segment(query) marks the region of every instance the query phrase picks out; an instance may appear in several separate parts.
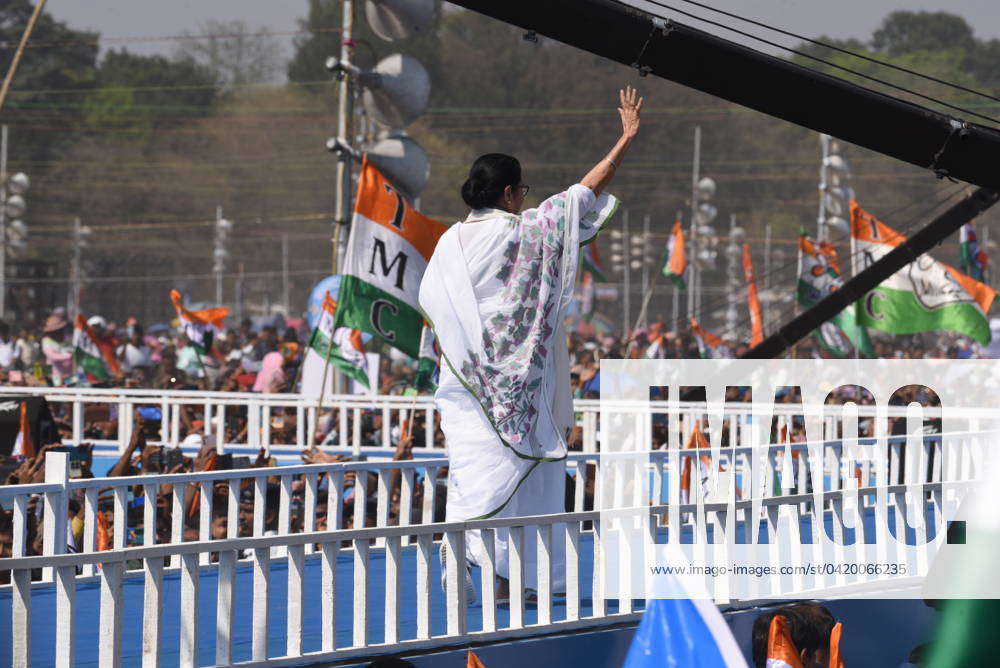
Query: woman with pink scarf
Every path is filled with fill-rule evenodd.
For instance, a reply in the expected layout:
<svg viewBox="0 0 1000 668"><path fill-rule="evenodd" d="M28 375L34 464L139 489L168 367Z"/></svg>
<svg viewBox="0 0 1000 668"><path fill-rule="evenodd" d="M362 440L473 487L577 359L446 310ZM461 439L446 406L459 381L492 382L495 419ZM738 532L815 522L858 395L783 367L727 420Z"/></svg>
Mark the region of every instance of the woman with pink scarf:
<svg viewBox="0 0 1000 668"><path fill-rule="evenodd" d="M270 352L263 357L261 370L258 373L253 388L253 392L264 393L276 393L281 391L285 381L285 376L283 371L284 359L280 352Z"/></svg>

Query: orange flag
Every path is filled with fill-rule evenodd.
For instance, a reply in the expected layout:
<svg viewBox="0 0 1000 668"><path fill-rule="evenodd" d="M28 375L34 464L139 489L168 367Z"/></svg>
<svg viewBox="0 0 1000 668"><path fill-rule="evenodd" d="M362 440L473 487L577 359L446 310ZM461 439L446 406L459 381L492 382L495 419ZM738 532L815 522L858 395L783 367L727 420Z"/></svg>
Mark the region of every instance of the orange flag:
<svg viewBox="0 0 1000 668"><path fill-rule="evenodd" d="M112 549L111 530L111 524L105 512L97 512L97 519L96 544L96 551L106 551Z"/></svg>
<svg viewBox="0 0 1000 668"><path fill-rule="evenodd" d="M32 435L27 413L27 401L22 401L20 405L19 416L19 429L12 455L20 455L26 458L32 458L36 456L36 449L33 442Z"/></svg>
<svg viewBox="0 0 1000 668"><path fill-rule="evenodd" d="M751 347L758 345L763 341L763 331L761 307L759 301L749 245L745 243L743 245L743 264L744 276L747 283L748 293L748 303L751 320L751 336L750 343Z"/></svg>
<svg viewBox="0 0 1000 668"><path fill-rule="evenodd" d="M474 654L470 649L467 654L467 664L466 668L485 668L485 666L475 653Z"/></svg>
<svg viewBox="0 0 1000 668"><path fill-rule="evenodd" d="M190 341L201 350L203 355L211 349L214 331L222 329L224 319L229 313L229 309L220 307L213 308L196 311L190 311L183 306L181 294L176 290L171 290L170 297L180 320Z"/></svg>
<svg viewBox="0 0 1000 668"><path fill-rule="evenodd" d="M843 668L843 662L840 654L839 645L842 633L842 623L838 622L831 631L829 655L829 668Z"/></svg>
<svg viewBox="0 0 1000 668"><path fill-rule="evenodd" d="M668 245L668 253L667 262L660 272L671 280L681 289L686 288L686 278L687 265L684 239L681 220L674 223Z"/></svg>
<svg viewBox="0 0 1000 668"><path fill-rule="evenodd" d="M803 668L798 651L793 642L788 628L787 619L781 615L776 615L771 621L769 632L767 655L767 668Z"/></svg>

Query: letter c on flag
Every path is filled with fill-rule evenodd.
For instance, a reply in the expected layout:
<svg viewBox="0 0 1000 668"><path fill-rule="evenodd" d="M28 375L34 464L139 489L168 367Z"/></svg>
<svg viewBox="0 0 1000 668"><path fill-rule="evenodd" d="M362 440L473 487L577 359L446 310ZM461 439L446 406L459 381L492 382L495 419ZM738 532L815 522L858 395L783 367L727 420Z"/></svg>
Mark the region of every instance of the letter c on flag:
<svg viewBox="0 0 1000 668"><path fill-rule="evenodd" d="M885 318L884 314L876 314L874 309L876 296L880 301L885 299L884 295L877 290L872 290L867 296L865 300L865 310L870 318L874 320L880 320Z"/></svg>
<svg viewBox="0 0 1000 668"><path fill-rule="evenodd" d="M389 341L394 341L396 336L395 332L383 329L380 323L381 312L384 308L388 308L392 315L398 315L398 307L390 301L382 299L378 299L373 302L371 307L370 316L371 323L376 332L382 337Z"/></svg>

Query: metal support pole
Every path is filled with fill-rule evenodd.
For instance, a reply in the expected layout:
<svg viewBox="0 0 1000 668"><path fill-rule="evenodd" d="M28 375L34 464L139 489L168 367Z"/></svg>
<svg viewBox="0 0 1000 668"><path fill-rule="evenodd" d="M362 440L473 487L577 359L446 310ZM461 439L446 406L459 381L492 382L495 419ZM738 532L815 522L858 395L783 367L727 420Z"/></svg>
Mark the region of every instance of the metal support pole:
<svg viewBox="0 0 1000 668"><path fill-rule="evenodd" d="M352 157L348 151L342 151L338 157L336 183L336 213L335 224L341 226L335 235L336 243L334 262L334 271L342 270L347 244L352 204ZM352 138L353 90L350 73L344 71L340 80L337 137L346 143L350 143ZM340 63L351 63L354 18L353 0L343 0Z"/></svg>
<svg viewBox="0 0 1000 668"><path fill-rule="evenodd" d="M289 251L288 234L283 232L282 237L282 299L285 315L286 319L291 316L290 303L289 264Z"/></svg>
<svg viewBox="0 0 1000 668"><path fill-rule="evenodd" d="M771 257L772 247L771 249L772 229L771 224L765 224L764 252L764 263L763 290L765 297L765 305L764 309L767 322L773 322L771 309L772 307L772 297L770 289L772 264Z"/></svg>
<svg viewBox="0 0 1000 668"><path fill-rule="evenodd" d="M692 167L692 185L690 206L691 216L689 240L690 254L690 283L687 290L687 316L689 320L696 317L696 308L699 276L698 253L697 213L698 197L697 188L700 176L700 159L701 127L696 125L694 137L694 149Z"/></svg>
<svg viewBox="0 0 1000 668"><path fill-rule="evenodd" d="M828 187L827 168L827 160L829 153L831 138L828 134L820 134L821 148L821 162L819 192L819 206L817 222L817 243L826 240L826 224L825 197Z"/></svg>
<svg viewBox="0 0 1000 668"><path fill-rule="evenodd" d="M4 317L6 304L6 264L7 246L6 215L7 185L8 126L4 124L0 130L0 318Z"/></svg>
<svg viewBox="0 0 1000 668"><path fill-rule="evenodd" d="M82 247L83 243L82 224L80 217L76 217L74 221L74 241L73 254L71 268L71 291L69 307L70 316L73 320L80 311L80 306L82 286Z"/></svg>
<svg viewBox="0 0 1000 668"><path fill-rule="evenodd" d="M623 215L623 222L622 227L623 237L624 267L623 290L623 337L627 338L629 330L630 318L630 305L631 287L630 283L631 261L631 238L629 232L629 212L626 210Z"/></svg>
<svg viewBox="0 0 1000 668"><path fill-rule="evenodd" d="M220 251L224 251L223 242L221 235L220 228L222 217L222 207L217 205L216 216L215 255L214 259L215 279L215 301L216 305L221 305L223 301L223 262Z"/></svg>

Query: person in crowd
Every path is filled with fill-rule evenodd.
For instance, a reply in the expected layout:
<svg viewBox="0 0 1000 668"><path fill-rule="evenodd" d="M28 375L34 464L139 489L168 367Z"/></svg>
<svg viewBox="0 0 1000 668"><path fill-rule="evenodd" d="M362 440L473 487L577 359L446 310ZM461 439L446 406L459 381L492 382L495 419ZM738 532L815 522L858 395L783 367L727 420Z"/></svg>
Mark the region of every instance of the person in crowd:
<svg viewBox="0 0 1000 668"><path fill-rule="evenodd" d="M261 371L257 375L253 388L253 392L266 393L277 393L283 391L285 384L285 378L283 367L285 362L281 352L274 351L266 354L263 359Z"/></svg>
<svg viewBox="0 0 1000 668"><path fill-rule="evenodd" d="M42 351L47 363L51 368L52 385L59 386L73 374L73 354L72 347L63 342L69 327L69 323L65 316L65 309L59 308L55 309L45 322L43 329L43 336L41 344Z"/></svg>
<svg viewBox="0 0 1000 668"><path fill-rule="evenodd" d="M439 240L421 283L419 302L449 363L443 365L435 398L449 446L447 521L561 512L564 504L566 440L573 419L568 356L563 324L576 278L580 245L592 241L617 207L617 200L604 192L639 130L642 100L630 86L619 95L622 135L613 147L576 185L545 200L538 208L522 211L529 188L523 181L520 163L510 155L486 154L475 161L460 194L472 211L464 221L449 228ZM503 600L508 573L506 532L497 531L496 566ZM481 564L486 557L480 535L469 531L469 560ZM526 546L526 587L533 587L536 580L532 545Z"/></svg>
<svg viewBox="0 0 1000 668"><path fill-rule="evenodd" d="M768 651L774 617L782 616L785 620L794 649L797 653L803 668L827 668L830 664L831 647L839 645L839 633L834 636L834 630L837 625L836 619L826 607L814 602L804 601L763 612L755 619L752 630L752 657L756 668L766 668L768 664Z"/></svg>
<svg viewBox="0 0 1000 668"><path fill-rule="evenodd" d="M124 372L128 373L140 368L147 369L152 366L150 347L145 342L143 327L136 322L128 326L128 339L118 347L117 354Z"/></svg>

